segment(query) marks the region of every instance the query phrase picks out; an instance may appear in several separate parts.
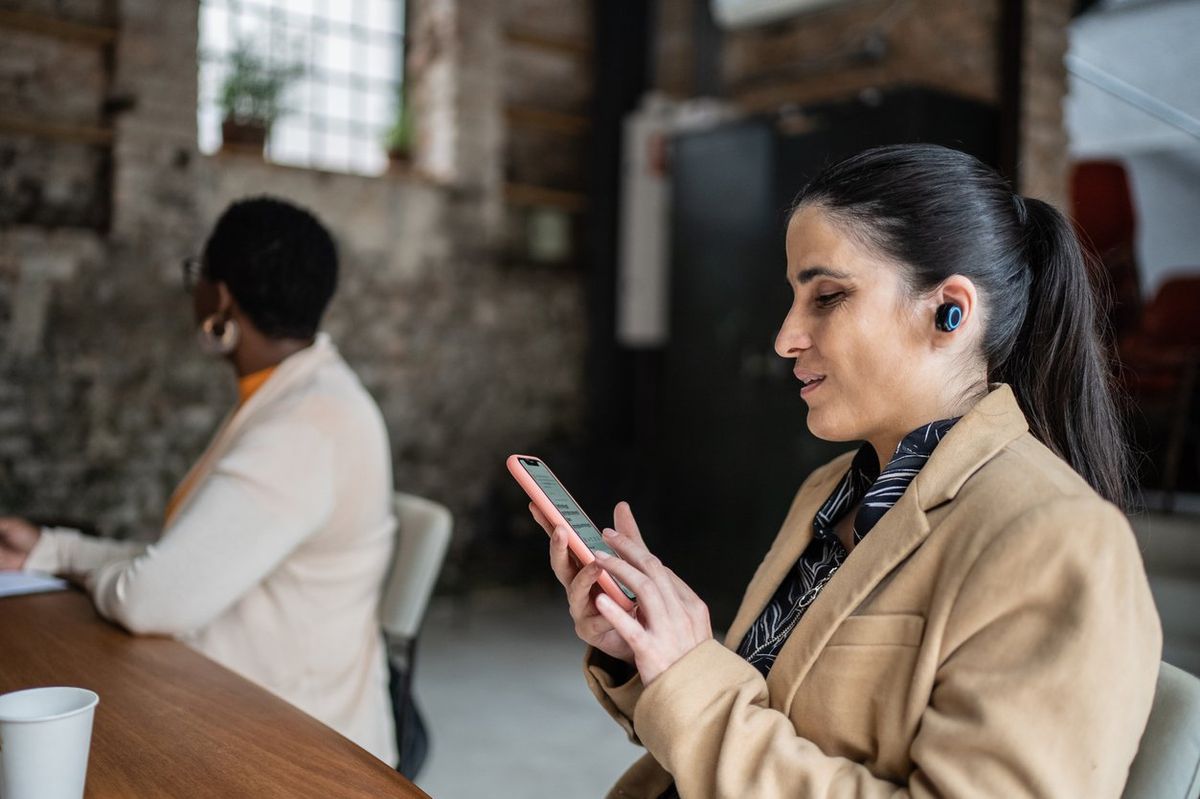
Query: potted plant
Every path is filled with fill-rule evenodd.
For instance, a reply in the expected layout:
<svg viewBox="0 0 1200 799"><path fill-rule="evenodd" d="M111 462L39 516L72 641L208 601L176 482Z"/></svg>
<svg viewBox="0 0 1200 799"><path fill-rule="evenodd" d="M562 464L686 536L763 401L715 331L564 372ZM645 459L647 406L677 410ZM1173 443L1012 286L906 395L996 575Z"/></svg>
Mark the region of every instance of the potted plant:
<svg viewBox="0 0 1200 799"><path fill-rule="evenodd" d="M412 139L412 115L408 102L403 93L398 97L396 119L385 135L384 145L388 155L390 168L394 170L405 170L411 161Z"/></svg>
<svg viewBox="0 0 1200 799"><path fill-rule="evenodd" d="M286 88L301 72L297 65L274 65L257 55L244 42L238 44L230 56L229 71L221 88L221 105L224 115L222 126L222 141L225 148L253 150L261 153L272 125L282 112L281 99Z"/></svg>

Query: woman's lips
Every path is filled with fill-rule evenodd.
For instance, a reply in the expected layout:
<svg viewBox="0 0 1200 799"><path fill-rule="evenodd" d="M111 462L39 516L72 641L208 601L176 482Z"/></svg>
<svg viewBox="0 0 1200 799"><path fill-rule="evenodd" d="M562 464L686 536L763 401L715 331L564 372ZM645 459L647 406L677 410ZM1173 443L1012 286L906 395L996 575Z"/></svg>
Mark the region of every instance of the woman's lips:
<svg viewBox="0 0 1200 799"><path fill-rule="evenodd" d="M818 377L804 382L800 392L802 397L806 397L816 390L824 383L824 377Z"/></svg>
<svg viewBox="0 0 1200 799"><path fill-rule="evenodd" d="M807 370L798 368L793 369L795 377L802 383L801 396L806 396L822 384L825 378L825 375Z"/></svg>

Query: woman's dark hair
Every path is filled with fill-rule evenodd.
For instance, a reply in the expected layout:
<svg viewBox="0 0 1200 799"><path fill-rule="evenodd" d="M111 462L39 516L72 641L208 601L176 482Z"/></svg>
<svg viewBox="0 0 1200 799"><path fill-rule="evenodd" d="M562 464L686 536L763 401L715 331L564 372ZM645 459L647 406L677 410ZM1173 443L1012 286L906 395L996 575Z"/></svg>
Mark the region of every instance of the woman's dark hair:
<svg viewBox="0 0 1200 799"><path fill-rule="evenodd" d="M904 279L915 294L929 292L955 273L973 281L985 301L983 344L989 381L1010 384L1035 436L1074 468L1101 496L1123 507L1128 499L1130 453L1114 395L1109 359L1098 326L1097 303L1081 246L1068 220L1049 203L1017 195L995 171L963 152L935 145L898 145L870 149L824 170L800 192L794 207L817 206L845 231L905 267Z"/></svg>
<svg viewBox="0 0 1200 799"><path fill-rule="evenodd" d="M214 282L224 282L239 306L259 331L272 338L312 338L318 329L321 318L336 289L338 268L337 252L333 239L325 228L310 212L282 200L269 197L258 197L234 202L220 216L205 245L203 254L204 276Z"/></svg>

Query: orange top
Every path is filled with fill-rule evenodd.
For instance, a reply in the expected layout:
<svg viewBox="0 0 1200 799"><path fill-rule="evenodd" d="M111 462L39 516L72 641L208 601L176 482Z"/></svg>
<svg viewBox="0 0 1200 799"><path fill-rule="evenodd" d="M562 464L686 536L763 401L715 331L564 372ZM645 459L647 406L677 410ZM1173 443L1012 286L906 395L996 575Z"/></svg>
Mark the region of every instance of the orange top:
<svg viewBox="0 0 1200 799"><path fill-rule="evenodd" d="M238 382L239 406L249 400L273 374L277 367L272 366L241 377Z"/></svg>
<svg viewBox="0 0 1200 799"><path fill-rule="evenodd" d="M238 407L245 404L269 379L277 367L272 366L238 378ZM196 475L189 474L174 491L168 503L164 517L165 523L169 523L175 512L195 487Z"/></svg>

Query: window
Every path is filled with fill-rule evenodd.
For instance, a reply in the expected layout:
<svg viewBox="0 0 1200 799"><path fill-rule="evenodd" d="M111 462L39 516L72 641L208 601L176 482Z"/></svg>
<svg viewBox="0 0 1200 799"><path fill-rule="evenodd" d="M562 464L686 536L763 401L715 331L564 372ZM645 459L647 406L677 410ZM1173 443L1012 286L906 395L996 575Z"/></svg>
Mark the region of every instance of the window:
<svg viewBox="0 0 1200 799"><path fill-rule="evenodd" d="M276 163L363 174L381 174L387 167L386 137L397 120L404 59L404 0L202 0L200 15L198 139L201 152L213 153L222 147L222 91L240 53L248 53L255 62L286 76L279 98L280 113L270 128L265 157Z"/></svg>

